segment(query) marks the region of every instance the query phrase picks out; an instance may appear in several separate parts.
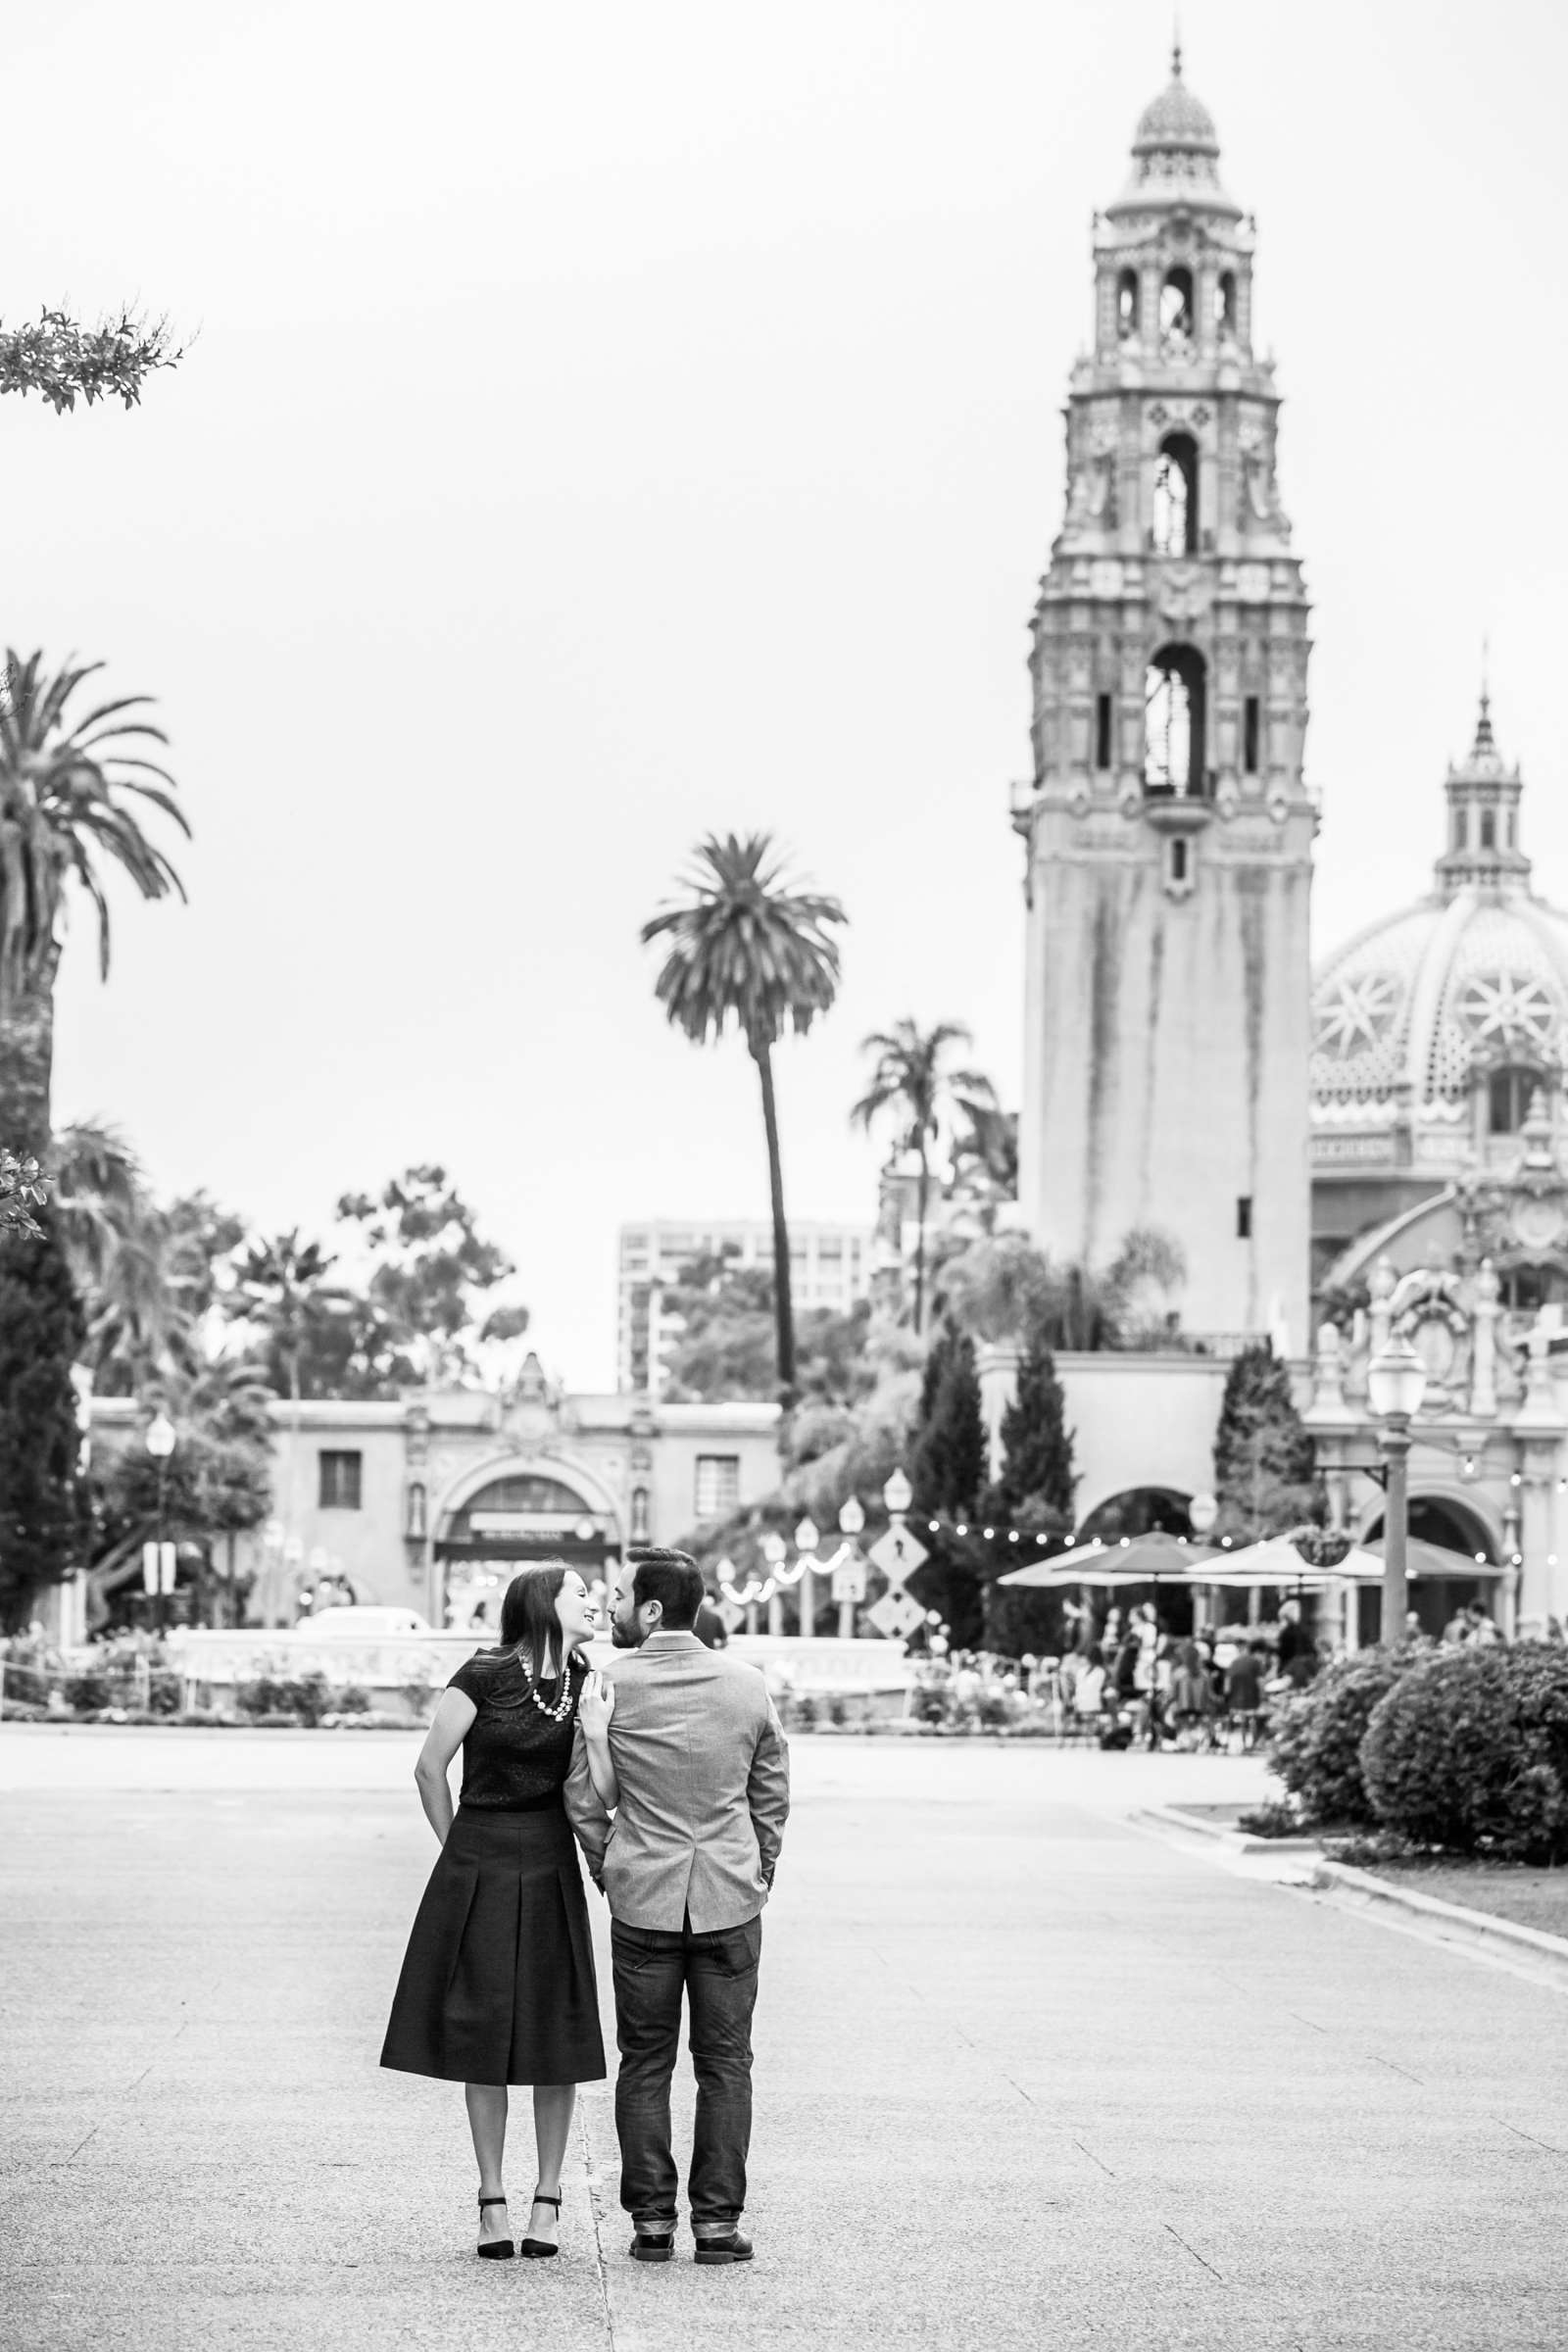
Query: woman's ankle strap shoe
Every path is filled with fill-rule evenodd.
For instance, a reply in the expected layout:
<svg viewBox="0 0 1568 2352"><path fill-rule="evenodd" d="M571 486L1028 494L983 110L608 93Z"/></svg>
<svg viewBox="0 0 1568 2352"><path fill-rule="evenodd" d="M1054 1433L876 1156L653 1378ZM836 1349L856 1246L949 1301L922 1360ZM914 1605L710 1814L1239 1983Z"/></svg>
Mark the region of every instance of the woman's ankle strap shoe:
<svg viewBox="0 0 1568 2352"><path fill-rule="evenodd" d="M528 2259L545 2259L558 2255L559 2247L556 2243L536 2238L529 2234L519 2242L518 2251L521 2256ZM535 2205L544 2205L552 2207L559 2213L562 2203L562 2195L548 2195L536 2189L532 2200Z"/></svg>
<svg viewBox="0 0 1568 2352"><path fill-rule="evenodd" d="M514 2259L515 2249L512 2239L508 2237L480 2241L475 2248L478 2258L494 2260ZM487 2207L498 2205L505 2206L508 2201L505 2195L487 2196L481 2194L477 2200L481 2215Z"/></svg>

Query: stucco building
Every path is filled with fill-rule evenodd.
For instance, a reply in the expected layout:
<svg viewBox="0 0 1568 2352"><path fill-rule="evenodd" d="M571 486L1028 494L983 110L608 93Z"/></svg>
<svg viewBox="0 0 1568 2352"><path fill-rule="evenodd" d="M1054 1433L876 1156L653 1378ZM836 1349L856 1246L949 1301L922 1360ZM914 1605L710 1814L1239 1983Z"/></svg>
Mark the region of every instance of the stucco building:
<svg viewBox="0 0 1568 2352"><path fill-rule="evenodd" d="M564 1557L592 1580L633 1542L670 1542L770 1492L777 1480L776 1404L660 1405L638 1396L567 1394L550 1382L531 1355L514 1390L506 1396L468 1390L426 1394L387 1402L314 1400L274 1405L273 1521L237 1544L234 1570L250 1585L248 1615L263 1624L292 1624L301 1592L324 1579L345 1579L356 1600L411 1608L435 1625L467 1624L482 1606L493 1625L499 1592L519 1566L543 1557ZM131 1400L100 1399L93 1408L94 1446L134 1442L144 1417Z"/></svg>

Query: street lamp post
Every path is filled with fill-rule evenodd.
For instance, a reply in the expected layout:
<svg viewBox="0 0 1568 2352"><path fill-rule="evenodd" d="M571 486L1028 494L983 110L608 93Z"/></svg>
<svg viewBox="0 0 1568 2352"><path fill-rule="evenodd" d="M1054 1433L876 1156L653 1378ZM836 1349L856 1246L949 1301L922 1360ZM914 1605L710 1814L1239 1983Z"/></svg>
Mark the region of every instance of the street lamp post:
<svg viewBox="0 0 1568 2352"><path fill-rule="evenodd" d="M1392 1335L1368 1365L1367 1381L1369 1404L1380 1422L1379 1442L1385 1464L1384 1568L1381 1635L1384 1644L1391 1646L1403 1638L1407 1602L1408 1459L1411 1447L1411 1426L1425 1395L1426 1375L1420 1357L1407 1340Z"/></svg>
<svg viewBox="0 0 1568 2352"><path fill-rule="evenodd" d="M795 1532L796 1546L801 1558L802 1572L799 1587L799 1630L802 1638L813 1638L815 1630L815 1557L819 1537L817 1529L808 1516L801 1521Z"/></svg>
<svg viewBox="0 0 1568 2352"><path fill-rule="evenodd" d="M174 1451L177 1441L176 1430L167 1414L161 1408L147 1429L144 1442L148 1452L157 1465L156 1542L158 1566L155 1618L156 1629L162 1634L167 1625L167 1604L171 1581L165 1571L166 1510L166 1481L168 1464Z"/></svg>
<svg viewBox="0 0 1568 2352"><path fill-rule="evenodd" d="M863 1531L866 1513L858 1496L852 1494L841 1507L838 1517L840 1531L845 1540L843 1563L847 1587L856 1573L859 1576L861 1597L863 1598L863 1565L858 1566L858 1555L856 1550L856 1540ZM856 1602L846 1592L839 1604L839 1639L854 1639Z"/></svg>

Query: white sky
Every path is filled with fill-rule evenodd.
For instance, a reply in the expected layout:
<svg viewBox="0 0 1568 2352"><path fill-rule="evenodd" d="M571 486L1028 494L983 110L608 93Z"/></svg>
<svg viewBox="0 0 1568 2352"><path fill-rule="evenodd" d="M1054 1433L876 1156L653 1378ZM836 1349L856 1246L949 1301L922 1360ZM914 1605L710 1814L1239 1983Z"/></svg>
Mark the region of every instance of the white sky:
<svg viewBox="0 0 1568 2352"><path fill-rule="evenodd" d="M612 1379L613 1227L644 1214L763 1214L766 1183L753 1075L738 1047L700 1054L664 1029L635 932L702 830L771 826L854 915L838 1010L780 1069L790 1207L802 1217L871 1217L876 1152L845 1128L863 1032L901 1015L966 1018L1006 1098L1019 1095L1021 868L1005 790L1028 766L1025 623L1061 509L1060 402L1090 322L1089 214L1119 191L1136 116L1166 77L1166 0L56 0L8 25L3 314L137 297L200 335L138 414L0 405L9 468L4 630L19 647L105 657L114 687L158 695L197 840L183 856L190 908L122 906L109 988L78 923L61 994L56 1109L120 1121L164 1188L206 1186L264 1225L324 1229L336 1195L439 1156L515 1255L545 1358L580 1386ZM1502 749L1524 760L1538 887L1568 901L1568 728L1560 683L1568 480L1555 414L1568 335L1561 286L1568 14L1543 0L1184 1L1188 80L1218 119L1227 185L1259 218L1259 331L1282 361L1284 491L1316 603L1309 770L1324 790L1317 944L1420 892L1439 845L1443 763L1467 745L1486 630Z"/></svg>

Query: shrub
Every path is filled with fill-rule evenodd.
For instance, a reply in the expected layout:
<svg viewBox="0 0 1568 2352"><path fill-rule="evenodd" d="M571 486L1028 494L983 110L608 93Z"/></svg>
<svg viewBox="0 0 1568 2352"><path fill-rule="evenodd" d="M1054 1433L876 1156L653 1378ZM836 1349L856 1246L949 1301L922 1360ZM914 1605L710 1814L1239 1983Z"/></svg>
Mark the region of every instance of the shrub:
<svg viewBox="0 0 1568 2352"><path fill-rule="evenodd" d="M73 1712L79 1714L95 1713L109 1706L111 1699L108 1678L99 1671L88 1671L69 1678L65 1685L66 1700Z"/></svg>
<svg viewBox="0 0 1568 2352"><path fill-rule="evenodd" d="M1516 1861L1552 1864L1568 1859L1568 1654L1551 1644L1529 1642L1438 1652L1389 1691L1372 1716L1360 1751L1365 1784L1378 1818L1391 1830L1415 1843Z"/></svg>
<svg viewBox="0 0 1568 2352"><path fill-rule="evenodd" d="M180 1712L183 1695L181 1679L179 1674L161 1668L150 1673L148 1685L148 1710L153 1717L171 1717Z"/></svg>
<svg viewBox="0 0 1568 2352"><path fill-rule="evenodd" d="M361 1686L349 1685L336 1693L335 1706L338 1714L363 1714L370 1711L370 1699L368 1694Z"/></svg>
<svg viewBox="0 0 1568 2352"><path fill-rule="evenodd" d="M318 1672L295 1679L281 1679L266 1674L235 1687L235 1703L239 1710L259 1722L282 1717L297 1718L308 1726L315 1726L332 1706L332 1695L324 1676Z"/></svg>
<svg viewBox="0 0 1568 2352"><path fill-rule="evenodd" d="M1304 1819L1371 1825L1376 1817L1362 1776L1360 1746L1375 1708L1407 1672L1416 1652L1379 1649L1360 1653L1326 1670L1313 1685L1286 1699L1272 1718L1269 1756L1271 1769L1299 1803Z"/></svg>

